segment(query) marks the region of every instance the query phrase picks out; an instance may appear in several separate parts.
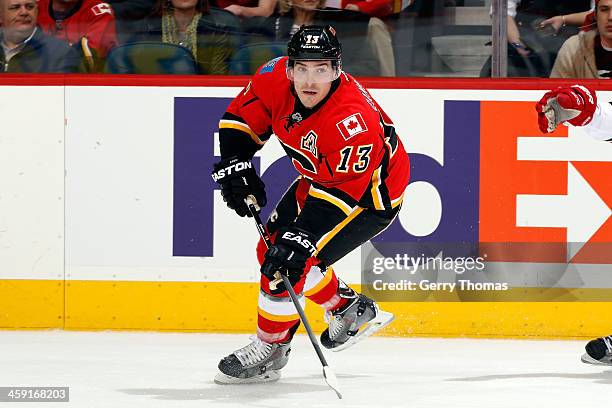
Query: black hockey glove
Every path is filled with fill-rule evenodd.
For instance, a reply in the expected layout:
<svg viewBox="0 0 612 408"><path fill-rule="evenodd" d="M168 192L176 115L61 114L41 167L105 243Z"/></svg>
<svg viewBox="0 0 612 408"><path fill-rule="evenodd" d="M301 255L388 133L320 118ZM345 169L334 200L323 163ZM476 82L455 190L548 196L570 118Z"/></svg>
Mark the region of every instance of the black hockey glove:
<svg viewBox="0 0 612 408"><path fill-rule="evenodd" d="M242 217L251 215L244 201L247 196L252 195L255 197L258 207L265 207L267 200L265 190L265 185L261 179L257 174L250 160L242 160L235 156L228 159L222 160L214 165L214 170L211 177L221 186L221 194L228 207L233 210Z"/></svg>
<svg viewBox="0 0 612 408"><path fill-rule="evenodd" d="M313 235L306 231L296 227L284 227L278 230L274 244L268 250L265 255L265 259L261 267L261 273L272 281L276 279L275 274L277 271L287 276L292 286L299 282L302 275L308 259L313 256L316 250L316 239ZM271 294L279 294L286 290L284 283L278 285L276 290L271 290Z"/></svg>

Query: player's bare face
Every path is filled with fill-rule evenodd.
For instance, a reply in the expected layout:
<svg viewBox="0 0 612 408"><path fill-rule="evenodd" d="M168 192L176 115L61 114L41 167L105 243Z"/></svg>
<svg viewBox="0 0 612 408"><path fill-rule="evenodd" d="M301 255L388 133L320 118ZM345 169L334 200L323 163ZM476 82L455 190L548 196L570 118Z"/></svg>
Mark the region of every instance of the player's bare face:
<svg viewBox="0 0 612 408"><path fill-rule="evenodd" d="M602 45L612 49L612 0L600 0L597 7L596 17L597 23L597 28L599 32L601 39Z"/></svg>
<svg viewBox="0 0 612 408"><path fill-rule="evenodd" d="M38 10L38 6L36 0L0 0L0 22L3 28L4 32L5 41L15 44L22 42L29 37L37 24Z"/></svg>
<svg viewBox="0 0 612 408"><path fill-rule="evenodd" d="M296 61L294 66L290 73L289 79L293 81L295 90L301 102L305 107L310 108L315 106L327 96L331 88L331 84L335 77L335 73L331 61Z"/></svg>

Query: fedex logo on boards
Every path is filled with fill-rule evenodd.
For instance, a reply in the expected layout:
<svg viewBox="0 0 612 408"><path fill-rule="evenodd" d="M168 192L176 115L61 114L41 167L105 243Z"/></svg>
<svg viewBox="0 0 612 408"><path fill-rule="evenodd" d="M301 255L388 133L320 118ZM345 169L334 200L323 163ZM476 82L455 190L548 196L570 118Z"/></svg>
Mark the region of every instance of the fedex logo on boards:
<svg viewBox="0 0 612 408"><path fill-rule="evenodd" d="M565 127L553 135L542 135L537 128L532 102L444 101L443 164L425 154L411 153L411 184L408 188L402 212L390 228L372 242L422 243L435 253L438 243L468 243L455 251L466 251L482 242L612 242L612 228L609 208L612 204L612 183L606 182L606 174L612 174L612 156L589 146L584 135L568 135ZM214 163L220 159L214 155L214 134L218 128L218 121L231 100L227 98L175 98L174 127L175 132L174 171L174 223L173 252L175 256L213 256L214 191L218 188L209 175ZM261 175L268 188L268 205L262 216L267 218L274 204L297 174L287 158L274 161ZM426 218L427 228L414 228L410 220L416 217ZM511 261L553 261L552 259L499 259ZM577 262L587 249L585 244L573 259ZM253 165L260 171L260 160L256 157ZM612 259L599 259L603 263L612 263ZM467 254L455 253L448 256L461 256Z"/></svg>

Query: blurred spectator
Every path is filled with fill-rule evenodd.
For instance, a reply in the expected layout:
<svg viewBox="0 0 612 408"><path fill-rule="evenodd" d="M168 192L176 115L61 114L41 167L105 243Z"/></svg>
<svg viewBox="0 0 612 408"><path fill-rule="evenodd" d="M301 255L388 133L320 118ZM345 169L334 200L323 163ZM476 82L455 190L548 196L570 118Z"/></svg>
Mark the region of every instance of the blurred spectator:
<svg viewBox="0 0 612 408"><path fill-rule="evenodd" d="M292 34L296 32L301 25L331 25L336 29L343 45L344 51L343 65L356 76L395 76L395 60L389 32L384 22L377 18L372 18L360 12L330 8L326 8L325 0L279 0L279 16L274 19L275 35L278 40L288 40ZM364 39L368 46L363 47Z"/></svg>
<svg viewBox="0 0 612 408"><path fill-rule="evenodd" d="M581 11L583 12L569 14L565 15L558 15L547 19L541 22L538 29L547 30L546 26L550 26L557 33L564 27L567 25L575 26L580 28L584 23L586 18L591 11ZM592 4L594 1L592 0Z"/></svg>
<svg viewBox="0 0 612 408"><path fill-rule="evenodd" d="M235 51L236 47L231 34L225 26L219 24L210 12L208 0L158 0L153 14L144 20L139 31L132 41L159 41L183 46L191 51L198 65L201 74L227 74L228 68L228 61Z"/></svg>
<svg viewBox="0 0 612 408"><path fill-rule="evenodd" d="M567 40L560 50L550 76L556 78L604 78L609 79L612 75L612 0L596 0L595 17L596 25L587 27L587 31L583 31Z"/></svg>
<svg viewBox="0 0 612 408"><path fill-rule="evenodd" d="M559 30L555 32L555 25L549 23L551 18L558 20L557 16L569 16L573 22L577 17L572 15L587 12L591 7L591 0L508 0L507 32L508 48L508 77L525 77L529 76L548 77L558 52L565 40L578 32L578 27L561 24ZM482 69L481 76L491 76L490 58Z"/></svg>
<svg viewBox="0 0 612 408"><path fill-rule="evenodd" d="M395 76L395 62L392 39L389 26L384 21L389 17L398 13L404 8L411 4L414 0L395 1L397 0L327 0L326 5L329 8L338 8L363 13L373 17L369 22L368 29L368 37L373 51L379 60L382 76Z"/></svg>
<svg viewBox="0 0 612 408"><path fill-rule="evenodd" d="M269 17L274 13L276 6L278 0L216 0L211 4L216 7L225 9L238 17L248 18L253 17Z"/></svg>
<svg viewBox="0 0 612 408"><path fill-rule="evenodd" d="M373 17L384 18L398 13L415 0L406 0L402 1L390 0L327 0L327 6L333 8L344 9L361 12Z"/></svg>
<svg viewBox="0 0 612 408"><path fill-rule="evenodd" d="M1 45L0 52L0 61L2 72L21 73L64 73L77 72L81 63L77 52L66 43L60 40L45 35L37 26L37 21L39 12L37 0L0 0L0 41Z"/></svg>
<svg viewBox="0 0 612 408"><path fill-rule="evenodd" d="M330 7L362 12L371 16L377 17L382 19L389 16L398 14L413 4L416 0L329 0L326 5Z"/></svg>
<svg viewBox="0 0 612 408"><path fill-rule="evenodd" d="M108 53L117 43L115 17L111 6L107 3L97 0L39 0L40 13L39 20L39 25L46 33L76 46L93 63L92 70L99 71L102 65L102 61Z"/></svg>
<svg viewBox="0 0 612 408"><path fill-rule="evenodd" d="M108 3L112 6L116 21L116 29L118 41L120 43L124 43L128 37L132 36L135 30L140 25L141 21L152 13L155 8L156 0L108 0Z"/></svg>
<svg viewBox="0 0 612 408"><path fill-rule="evenodd" d="M111 6L114 12L117 21L122 20L135 20L143 18L151 14L155 7L155 0L108 0L108 2Z"/></svg>

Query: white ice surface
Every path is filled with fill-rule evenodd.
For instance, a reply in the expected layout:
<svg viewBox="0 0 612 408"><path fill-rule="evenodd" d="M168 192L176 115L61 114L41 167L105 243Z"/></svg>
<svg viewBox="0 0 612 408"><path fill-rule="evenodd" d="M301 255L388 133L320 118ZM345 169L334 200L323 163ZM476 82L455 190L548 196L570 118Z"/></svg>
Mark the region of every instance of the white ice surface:
<svg viewBox="0 0 612 408"><path fill-rule="evenodd" d="M0 386L70 386L70 403L0 403L0 407L52 407L107 407L111 408L202 407L331 407L488 408L505 407L520 408L607 407L612 405L612 368L585 365L579 361L584 341L519 341L495 340L370 338L341 353L325 353L339 380L344 397L341 402L324 383L315 353L305 336L296 336L290 360L279 382L262 385L220 386L212 382L219 358L249 342L247 335L228 335L120 332L0 331Z"/></svg>

